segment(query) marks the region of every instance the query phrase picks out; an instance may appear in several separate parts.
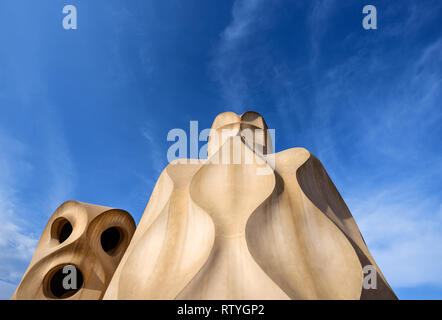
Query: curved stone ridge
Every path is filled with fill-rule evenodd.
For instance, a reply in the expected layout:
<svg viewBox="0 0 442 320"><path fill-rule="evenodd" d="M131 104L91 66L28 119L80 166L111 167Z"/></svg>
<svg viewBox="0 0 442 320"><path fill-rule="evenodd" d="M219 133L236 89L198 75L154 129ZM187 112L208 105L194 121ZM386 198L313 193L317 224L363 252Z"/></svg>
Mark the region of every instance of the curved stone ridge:
<svg viewBox="0 0 442 320"><path fill-rule="evenodd" d="M232 112L225 112L216 117L211 130L208 148L209 159L198 164L178 162L170 163L160 176L135 234L105 294L104 299L369 299L395 299L396 297L369 253L355 222L341 197L318 160L304 148L294 148L274 154L268 140L262 137L260 141L263 148L258 152L242 133L246 130L268 130L264 119L257 112L247 112L240 116ZM363 290L363 266L370 264L376 268L378 277L378 289ZM260 175L258 169L267 169L271 174ZM236 151L240 162L232 160ZM228 135L218 134L225 129ZM215 159L229 159L226 163Z"/></svg>

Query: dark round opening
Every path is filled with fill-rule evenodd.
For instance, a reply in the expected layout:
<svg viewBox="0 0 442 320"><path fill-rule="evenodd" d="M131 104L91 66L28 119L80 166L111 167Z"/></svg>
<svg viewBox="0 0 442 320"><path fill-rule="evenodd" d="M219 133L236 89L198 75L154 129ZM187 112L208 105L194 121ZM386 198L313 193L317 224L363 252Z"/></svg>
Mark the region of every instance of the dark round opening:
<svg viewBox="0 0 442 320"><path fill-rule="evenodd" d="M70 270L63 274L63 268L60 268L54 273L49 280L49 289L52 296L56 298L63 299L70 297L80 290L83 284L83 277L81 271L76 267L74 271ZM64 288L63 281L67 276L71 278L66 281L67 283L68 289ZM76 276L71 273L76 272ZM76 284L72 282L76 279Z"/></svg>
<svg viewBox="0 0 442 320"><path fill-rule="evenodd" d="M101 245L104 251L110 255L114 253L118 246L121 240L121 233L118 227L112 227L107 229L102 233L101 238Z"/></svg>
<svg viewBox="0 0 442 320"><path fill-rule="evenodd" d="M52 226L51 230L51 234L52 238L57 240L60 243L62 243L69 238L73 230L72 224L65 218L61 217L55 220Z"/></svg>
<svg viewBox="0 0 442 320"><path fill-rule="evenodd" d="M68 239L71 234L73 229L71 224L70 222L66 220L61 227L60 230L58 238L59 242L62 243L67 239Z"/></svg>

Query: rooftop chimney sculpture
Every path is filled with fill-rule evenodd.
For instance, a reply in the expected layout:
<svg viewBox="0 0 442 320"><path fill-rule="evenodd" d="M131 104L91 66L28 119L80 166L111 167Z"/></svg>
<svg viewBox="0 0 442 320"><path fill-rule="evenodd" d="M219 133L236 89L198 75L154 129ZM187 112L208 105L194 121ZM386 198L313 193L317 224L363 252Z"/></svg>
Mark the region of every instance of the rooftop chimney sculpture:
<svg viewBox="0 0 442 320"><path fill-rule="evenodd" d="M84 283L98 275L101 282L94 281L97 294L75 293L67 299L326 299L397 299L372 257L348 208L319 160L304 148L294 148L274 153L265 122L262 116L255 112L247 112L241 115L227 111L217 116L211 128L208 146L208 159L195 161L177 160L169 164L160 175L144 213L132 237L133 225L126 212L120 211L121 219L111 216L107 224L96 223L98 232L90 231L93 236L85 238L89 244L73 245L72 252L81 252L79 260L72 261L78 254L65 255L58 260L48 257L54 249L39 249L49 241L49 224L44 233L31 264L13 298L58 298L45 288L46 272L54 272L52 266L72 263L80 265L89 258L99 262L89 264L91 275L83 275ZM99 234L116 219L120 221L120 232L124 232L122 248L111 262L98 246ZM64 217L74 221L72 236L89 232L94 220L77 224L80 213ZM374 271L368 287L364 273L367 268ZM95 250L79 250L89 246ZM112 275L109 283L105 275Z"/></svg>

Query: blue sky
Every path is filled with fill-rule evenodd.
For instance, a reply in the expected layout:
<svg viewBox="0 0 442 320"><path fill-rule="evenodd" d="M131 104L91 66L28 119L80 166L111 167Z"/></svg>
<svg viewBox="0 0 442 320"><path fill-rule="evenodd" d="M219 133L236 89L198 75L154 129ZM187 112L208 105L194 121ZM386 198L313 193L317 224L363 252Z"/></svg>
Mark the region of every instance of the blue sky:
<svg viewBox="0 0 442 320"><path fill-rule="evenodd" d="M442 86L442 4L439 0L365 1L291 1L237 0L233 1L173 0L163 1L81 0L1 0L0 9L0 298L9 298L27 266L43 229L54 210L64 201L70 199L126 209L139 221L157 177L167 163L166 154L171 143L166 140L168 131L173 128L188 130L190 120L198 120L200 129L208 128L218 113L230 110L239 113L249 110L260 111L271 128L276 128L276 151L298 146L306 147L320 159L352 212L372 253L395 292L402 299L442 299L442 152L441 148ZM367 4L376 5L379 29L367 31L362 28L362 7ZM78 13L78 30L64 30L62 8L67 4L76 5Z"/></svg>

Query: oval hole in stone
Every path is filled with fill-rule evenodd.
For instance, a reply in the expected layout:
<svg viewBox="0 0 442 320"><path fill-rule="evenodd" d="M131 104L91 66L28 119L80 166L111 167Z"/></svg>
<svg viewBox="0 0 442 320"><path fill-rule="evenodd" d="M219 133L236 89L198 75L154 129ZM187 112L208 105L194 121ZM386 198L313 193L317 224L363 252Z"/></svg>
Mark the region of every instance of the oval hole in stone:
<svg viewBox="0 0 442 320"><path fill-rule="evenodd" d="M60 243L62 243L69 238L73 230L72 224L66 219L64 218L58 218L53 224L51 233L53 238L57 239Z"/></svg>
<svg viewBox="0 0 442 320"><path fill-rule="evenodd" d="M103 249L107 254L111 255L115 254L122 239L122 233L120 229L116 227L111 227L107 229L101 234L101 245Z"/></svg>
<svg viewBox="0 0 442 320"><path fill-rule="evenodd" d="M71 288L65 289L63 285L63 280L65 277L72 276L71 272L63 273L63 268L66 266L61 266L57 268L56 267L55 271L51 272L45 282L45 291L46 295L50 298L59 299L65 299L72 296L80 290L84 283L82 272L77 268L75 268L76 272L76 285L75 289ZM72 277L70 283L71 285Z"/></svg>

